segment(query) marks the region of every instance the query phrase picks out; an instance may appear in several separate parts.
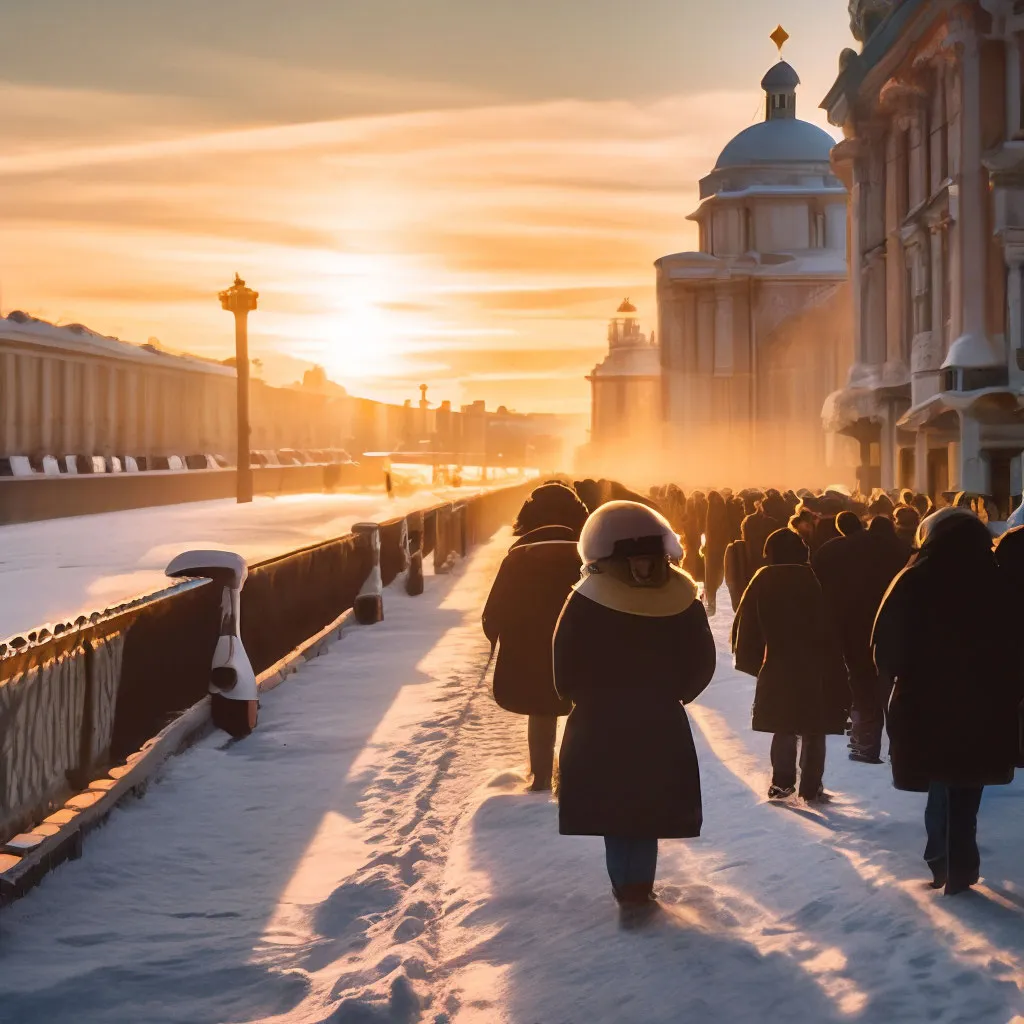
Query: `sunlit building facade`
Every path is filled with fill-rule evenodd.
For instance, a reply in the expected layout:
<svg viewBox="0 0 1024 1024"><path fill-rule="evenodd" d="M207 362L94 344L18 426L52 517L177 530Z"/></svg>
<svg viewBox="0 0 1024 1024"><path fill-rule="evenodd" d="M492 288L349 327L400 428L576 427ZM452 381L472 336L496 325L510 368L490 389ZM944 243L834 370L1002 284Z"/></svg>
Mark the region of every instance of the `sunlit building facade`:
<svg viewBox="0 0 1024 1024"><path fill-rule="evenodd" d="M654 435L660 416L660 364L657 344L653 338L649 341L641 331L636 308L627 298L620 306L608 326L608 354L587 378L591 385L591 444L600 450L640 441L648 442Z"/></svg>
<svg viewBox="0 0 1024 1024"><path fill-rule="evenodd" d="M850 357L851 336L846 281L847 191L830 168L829 155L835 140L819 127L797 118L797 71L781 59L764 77L765 119L739 133L723 150L713 170L700 183L700 206L690 216L699 229L699 250L664 256L656 262L664 437L682 473L694 481L722 483L724 466L733 480L817 483L852 472L852 458L846 445L837 446L821 427L821 403L843 381Z"/></svg>
<svg viewBox="0 0 1024 1024"><path fill-rule="evenodd" d="M860 441L863 480L887 487L910 486L936 494L960 489L990 495L1002 511L1021 490L1020 454L1024 447L1024 324L1022 320L1022 267L1024 260L1024 125L1022 66L1024 15L1011 0L902 0L856 0L851 6L852 32L863 48L842 52L840 76L822 105L846 137L833 151L833 168L851 189L851 281L854 315L855 359L846 385L825 404L825 424Z"/></svg>

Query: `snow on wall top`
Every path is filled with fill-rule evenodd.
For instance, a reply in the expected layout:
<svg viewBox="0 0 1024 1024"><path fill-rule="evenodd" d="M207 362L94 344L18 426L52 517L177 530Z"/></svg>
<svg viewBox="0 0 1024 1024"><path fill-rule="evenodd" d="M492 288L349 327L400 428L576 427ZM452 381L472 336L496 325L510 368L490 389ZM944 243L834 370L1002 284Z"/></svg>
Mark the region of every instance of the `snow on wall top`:
<svg viewBox="0 0 1024 1024"><path fill-rule="evenodd" d="M193 356L163 351L150 344L138 345L98 333L80 324L59 326L20 312L12 312L6 318L0 317L0 346L6 341L59 350L72 353L141 363L151 367L235 377L235 368Z"/></svg>

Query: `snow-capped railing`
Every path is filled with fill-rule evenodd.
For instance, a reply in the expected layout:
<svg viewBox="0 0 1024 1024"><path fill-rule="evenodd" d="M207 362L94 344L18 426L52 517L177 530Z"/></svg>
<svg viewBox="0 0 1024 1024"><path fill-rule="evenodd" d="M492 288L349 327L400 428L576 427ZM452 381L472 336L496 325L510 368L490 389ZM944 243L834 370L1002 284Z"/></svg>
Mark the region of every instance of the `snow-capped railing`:
<svg viewBox="0 0 1024 1024"><path fill-rule="evenodd" d="M63 813L76 813L65 801L87 802L109 782L101 777L128 759L176 717L206 697L222 622L222 587L199 578L69 622L42 626L0 643L0 848L7 838L65 804ZM376 562L383 588L412 566L406 588L409 593L422 592L422 559L433 553L436 574L449 571L456 557L512 519L533 483L473 495L457 505L445 504L378 524L379 551L352 533L249 566L242 602L240 639L256 676L267 671L350 609Z"/></svg>

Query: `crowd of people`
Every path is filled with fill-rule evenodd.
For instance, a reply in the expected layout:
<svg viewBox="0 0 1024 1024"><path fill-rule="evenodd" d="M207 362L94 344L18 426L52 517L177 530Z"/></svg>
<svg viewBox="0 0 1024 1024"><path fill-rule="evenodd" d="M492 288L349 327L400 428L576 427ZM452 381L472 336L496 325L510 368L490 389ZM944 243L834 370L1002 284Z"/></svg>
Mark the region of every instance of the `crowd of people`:
<svg viewBox="0 0 1024 1024"><path fill-rule="evenodd" d="M484 632L497 652L493 692L500 707L526 717L533 791L548 792L554 787L558 717L569 715L557 758L560 832L602 837L614 896L629 913L652 906L659 839L697 837L703 824L697 755L684 706L701 695L715 674L716 650L709 623L724 582L734 611L731 637L736 669L756 678L751 728L772 735L769 799L825 803L826 736L848 734L851 760L880 765L885 730L895 788L925 793L926 858L934 886L954 895L978 883L980 862L975 830L984 786L1008 784L1021 760L1021 706L1024 699L1024 642L1012 627L1012 593L1024 574L1024 526L994 537L982 508L959 494L938 509L928 497L907 491L863 496L835 486L823 491L683 491L672 484L641 495L611 481L547 481L526 500L515 525L516 540L501 564L483 613Z"/></svg>

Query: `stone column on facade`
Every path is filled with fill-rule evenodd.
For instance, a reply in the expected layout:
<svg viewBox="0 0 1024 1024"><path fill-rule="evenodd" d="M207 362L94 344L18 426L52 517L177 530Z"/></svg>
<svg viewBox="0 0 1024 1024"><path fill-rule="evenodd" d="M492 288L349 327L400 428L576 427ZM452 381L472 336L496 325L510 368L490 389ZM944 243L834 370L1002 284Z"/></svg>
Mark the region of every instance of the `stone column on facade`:
<svg viewBox="0 0 1024 1024"><path fill-rule="evenodd" d="M53 426L54 422L54 387L55 361L51 358L44 357L39 360L41 379L40 426L39 445L42 449L41 454L47 454L51 452L54 442Z"/></svg>
<svg viewBox="0 0 1024 1024"><path fill-rule="evenodd" d="M23 402L17 379L17 356L12 351L3 354L3 400L2 404L3 414L3 436L0 442L0 454L19 454L18 447L19 442L18 429L18 411Z"/></svg>
<svg viewBox="0 0 1024 1024"><path fill-rule="evenodd" d="M928 432L920 428L915 436L914 480L913 485L915 491L924 494L929 493L929 453L930 449Z"/></svg>
<svg viewBox="0 0 1024 1024"><path fill-rule="evenodd" d="M720 377L732 377L734 365L733 350L733 315L732 296L727 288L721 287L715 290L714 339L714 375Z"/></svg>
<svg viewBox="0 0 1024 1024"><path fill-rule="evenodd" d="M1020 365L1022 361L1021 357L1024 352L1024 309L1022 305L1024 301L1024 276L1021 271L1024 266L1024 247L1008 247L1006 251L1007 268L1007 341L1009 380L1011 387L1018 389L1024 386L1024 368Z"/></svg>
<svg viewBox="0 0 1024 1024"><path fill-rule="evenodd" d="M906 274L900 235L899 180L900 170L897 141L901 131L898 121L893 119L886 138L885 205L885 294L886 298L884 362L886 366L899 362L902 346L904 315L904 305L908 300L905 285Z"/></svg>
<svg viewBox="0 0 1024 1024"><path fill-rule="evenodd" d="M959 489L974 493L989 493L989 467L982 455L981 446L981 424L975 417L963 411L960 415L960 470Z"/></svg>
<svg viewBox="0 0 1024 1024"><path fill-rule="evenodd" d="M90 453L95 450L95 445L97 429L96 408L97 402L97 364L91 360L84 366L83 377L83 433L80 441L84 450L81 454ZM60 454L78 454L77 449L70 449Z"/></svg>
<svg viewBox="0 0 1024 1024"><path fill-rule="evenodd" d="M982 163L980 47L977 32L969 19L962 16L954 38L961 55L959 67L959 109L956 121L960 143L954 268L955 296L952 310L954 318L959 317L959 329L953 332L954 341L948 357L957 366L993 365L996 361L986 333L986 295L985 278L988 241L985 169Z"/></svg>
<svg viewBox="0 0 1024 1024"><path fill-rule="evenodd" d="M79 389L75 386L77 382L79 365L69 360L64 360L62 365L63 375L61 401L62 408L60 442L62 452L69 452L80 434L80 403Z"/></svg>
<svg viewBox="0 0 1024 1024"><path fill-rule="evenodd" d="M886 403L881 423L880 442L880 487L885 490L891 490L897 486L896 478L897 452L895 420L895 411L891 403Z"/></svg>

